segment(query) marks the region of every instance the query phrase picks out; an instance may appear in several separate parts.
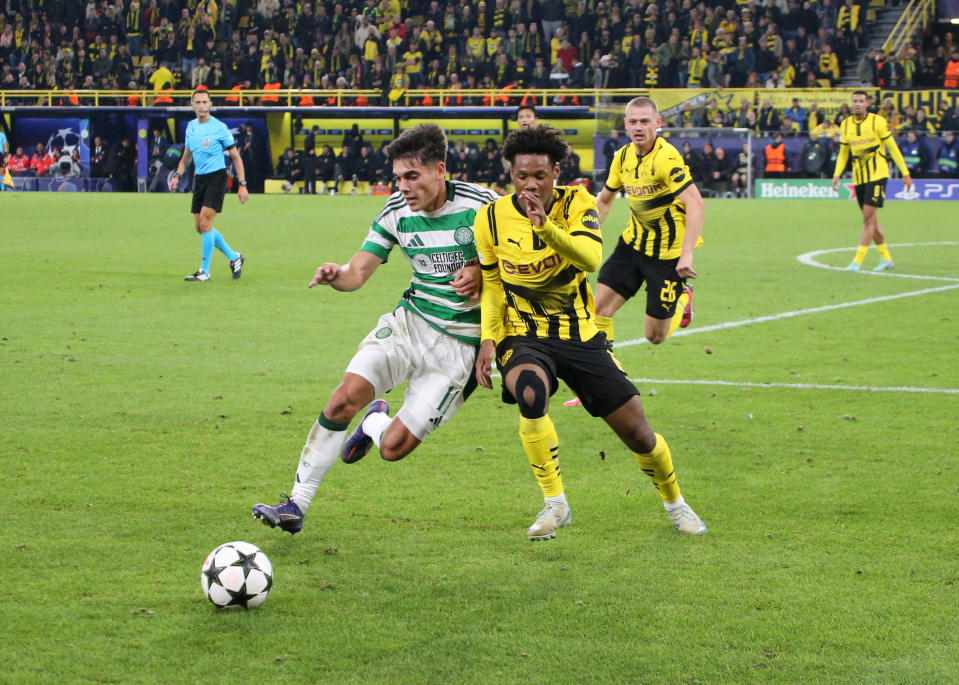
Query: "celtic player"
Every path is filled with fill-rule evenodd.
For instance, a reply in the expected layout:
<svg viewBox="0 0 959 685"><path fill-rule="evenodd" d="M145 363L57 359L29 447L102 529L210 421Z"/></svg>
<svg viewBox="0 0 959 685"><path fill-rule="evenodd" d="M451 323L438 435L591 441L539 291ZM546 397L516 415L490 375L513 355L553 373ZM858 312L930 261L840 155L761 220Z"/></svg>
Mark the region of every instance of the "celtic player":
<svg viewBox="0 0 959 685"><path fill-rule="evenodd" d="M347 464L361 459L375 443L384 459L395 462L409 454L435 429L447 422L459 409L476 384L472 371L479 341L480 311L477 296L481 279L472 228L476 211L499 196L476 184L445 180L447 144L443 131L434 124L421 124L404 132L387 149L398 191L392 194L370 228L366 240L347 265L327 263L318 268L309 286L326 285L343 292L359 290L397 246L412 268L412 281L393 312L382 315L376 326L360 344L341 381L310 431L298 463L292 494L274 506L258 504L253 507L253 516L293 534L302 529L304 516L322 480L340 455ZM402 408L391 419L386 401L372 399L407 381ZM370 407L354 432L346 438L347 425L366 404Z"/></svg>

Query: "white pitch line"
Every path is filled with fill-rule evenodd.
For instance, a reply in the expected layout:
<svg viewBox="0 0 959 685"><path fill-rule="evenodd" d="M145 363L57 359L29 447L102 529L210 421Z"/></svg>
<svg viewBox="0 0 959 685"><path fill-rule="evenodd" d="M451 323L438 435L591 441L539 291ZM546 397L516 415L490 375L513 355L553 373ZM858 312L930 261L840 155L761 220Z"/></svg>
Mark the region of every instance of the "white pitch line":
<svg viewBox="0 0 959 685"><path fill-rule="evenodd" d="M678 330L671 335L675 338L698 333L729 329L742 326L857 306L934 293L959 288L959 278L923 276L886 272L875 273L866 271L861 273L902 278L944 281L957 284L892 295L883 296L850 302L813 308L798 310L709 326ZM816 261L814 257L822 254L846 251L853 249L848 247L814 251L797 256L798 261L808 265L831 270L844 270L843 268L826 265ZM942 242L918 243L905 243L890 245L895 248L915 247L956 246L959 242L946 241ZM647 343L647 339L643 337L614 343L615 348L632 346Z"/></svg>
<svg viewBox="0 0 959 685"><path fill-rule="evenodd" d="M877 392L903 392L910 393L959 394L959 389L937 388L929 388L905 386L892 387L824 384L762 382L739 382L715 380L684 380L633 378L632 383L657 384L674 384L737 387L802 389L843 390Z"/></svg>
<svg viewBox="0 0 959 685"><path fill-rule="evenodd" d="M959 283L951 285L942 286L892 295L869 298L862 300L786 312L708 326L678 330L672 334L672 338L699 333L729 329L752 324L796 317L816 313L911 297L951 290L959 289ZM627 347L649 342L644 338L614 342L614 347Z"/></svg>
<svg viewBox="0 0 959 685"><path fill-rule="evenodd" d="M845 247L813 251L797 256L798 261L807 265L830 270L845 271L845 267L830 266L815 260L819 255L849 251L855 248ZM952 282L959 282L959 278L916 275L891 272L881 272L863 271L858 274L865 274L873 276L890 277L909 279L928 280ZM951 241L915 243L902 243L889 245L893 248L922 247L957 246L959 242Z"/></svg>

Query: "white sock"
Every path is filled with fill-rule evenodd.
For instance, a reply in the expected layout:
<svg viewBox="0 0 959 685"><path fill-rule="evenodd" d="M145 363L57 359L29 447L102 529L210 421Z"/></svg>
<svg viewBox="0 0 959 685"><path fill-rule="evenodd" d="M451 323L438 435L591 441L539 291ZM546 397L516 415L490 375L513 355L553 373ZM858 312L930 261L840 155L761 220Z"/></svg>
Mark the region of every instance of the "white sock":
<svg viewBox="0 0 959 685"><path fill-rule="evenodd" d="M683 506L685 502L682 494L678 499L673 502L663 502L663 504L668 513L672 513Z"/></svg>
<svg viewBox="0 0 959 685"><path fill-rule="evenodd" d="M568 505L566 497L564 492L558 495L550 497L544 499L545 502L549 502L567 504Z"/></svg>
<svg viewBox="0 0 959 685"><path fill-rule="evenodd" d="M363 421L362 426L363 432L372 439L377 448L380 448L381 439L387 428L393 419L385 412L375 412L366 417Z"/></svg>
<svg viewBox="0 0 959 685"><path fill-rule="evenodd" d="M301 511L305 513L324 477L336 462L346 435L346 430L336 431L330 430L315 422L303 448L296 472L296 477L291 496Z"/></svg>

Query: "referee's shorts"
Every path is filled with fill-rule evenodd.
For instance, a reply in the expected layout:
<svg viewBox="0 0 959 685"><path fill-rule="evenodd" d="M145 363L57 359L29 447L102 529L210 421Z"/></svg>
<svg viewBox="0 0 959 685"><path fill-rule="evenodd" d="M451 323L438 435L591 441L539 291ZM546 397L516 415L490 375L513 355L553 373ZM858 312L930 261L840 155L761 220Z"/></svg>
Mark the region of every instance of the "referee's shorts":
<svg viewBox="0 0 959 685"><path fill-rule="evenodd" d="M208 174L196 175L194 179L194 183L191 213L196 214L200 213L203 207L211 208L219 214L222 210L227 184L227 172L225 168Z"/></svg>

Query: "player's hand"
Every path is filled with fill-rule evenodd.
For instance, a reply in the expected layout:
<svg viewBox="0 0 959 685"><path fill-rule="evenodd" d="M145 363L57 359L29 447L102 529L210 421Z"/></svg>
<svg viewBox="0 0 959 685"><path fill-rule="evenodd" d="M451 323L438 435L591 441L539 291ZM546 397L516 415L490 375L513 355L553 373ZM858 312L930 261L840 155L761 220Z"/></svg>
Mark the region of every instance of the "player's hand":
<svg viewBox="0 0 959 685"><path fill-rule="evenodd" d="M839 183L839 179L838 177L834 177L832 181L831 187L833 191L837 191Z"/></svg>
<svg viewBox="0 0 959 685"><path fill-rule="evenodd" d="M682 255L677 263L676 270L678 275L685 279L693 278L694 280L699 274L693 269L692 265L693 259L691 255Z"/></svg>
<svg viewBox="0 0 959 685"><path fill-rule="evenodd" d="M492 389L491 372L492 374L492 361L495 354L495 344L493 340L482 341L475 365L475 373L477 382L484 388Z"/></svg>
<svg viewBox="0 0 959 685"><path fill-rule="evenodd" d="M464 296L474 300L479 297L481 282L482 282L481 267L477 264L470 264L455 272L451 285L457 295Z"/></svg>
<svg viewBox="0 0 959 685"><path fill-rule="evenodd" d="M243 204L248 201L249 197L249 193L247 187L243 186L240 186L238 192L238 198L241 204Z"/></svg>
<svg viewBox="0 0 959 685"><path fill-rule="evenodd" d="M907 174L907 175L903 176L902 180L904 188L907 192L911 189L913 185L913 181L911 175Z"/></svg>
<svg viewBox="0 0 959 685"><path fill-rule="evenodd" d="M517 194L521 205L534 226L541 227L545 225L547 217L543 204L539 196L534 193L527 191L522 191Z"/></svg>
<svg viewBox="0 0 959 685"><path fill-rule="evenodd" d="M311 288L318 285L330 285L340 274L345 269L338 264L334 263L325 263L316 270L315 274L308 287Z"/></svg>
<svg viewBox="0 0 959 685"><path fill-rule="evenodd" d="M175 192L180 178L178 174L174 173L169 176L168 181L168 187L171 192Z"/></svg>

